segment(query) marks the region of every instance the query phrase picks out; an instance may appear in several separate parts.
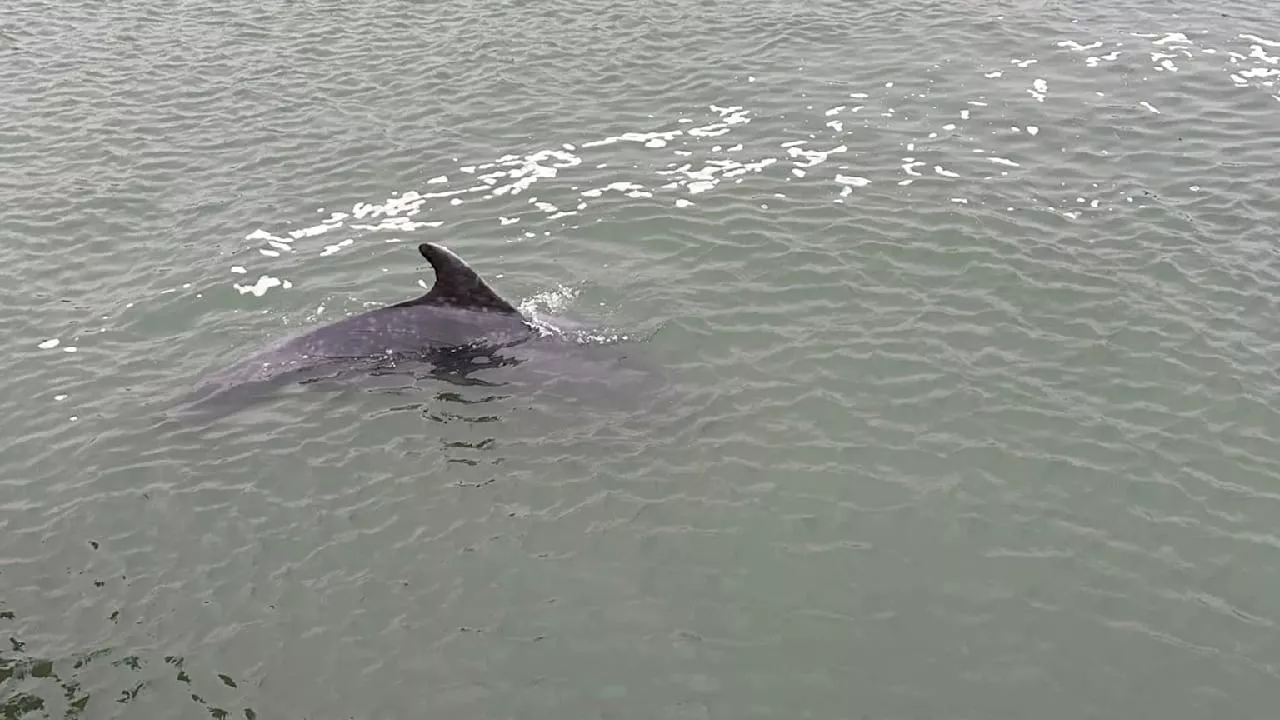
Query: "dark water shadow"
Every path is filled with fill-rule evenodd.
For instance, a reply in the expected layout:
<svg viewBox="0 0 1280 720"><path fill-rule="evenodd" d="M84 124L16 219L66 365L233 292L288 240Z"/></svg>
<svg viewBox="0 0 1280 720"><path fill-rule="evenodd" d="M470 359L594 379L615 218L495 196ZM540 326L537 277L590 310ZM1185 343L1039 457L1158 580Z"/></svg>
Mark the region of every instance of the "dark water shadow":
<svg viewBox="0 0 1280 720"><path fill-rule="evenodd" d="M233 717L256 720L258 712L242 702L241 684L229 673L196 669L182 656L104 647L76 652L63 657L49 656L28 652L26 643L11 629L0 648L0 718L11 720L30 718L60 718L64 720L105 717L129 717L129 706L146 693L158 693L166 697L185 696L194 708L206 712L216 720L226 720ZM12 611L0 610L0 627L18 622ZM119 611L107 618L112 623L118 622ZM171 711L181 713L185 709L178 705L169 707Z"/></svg>

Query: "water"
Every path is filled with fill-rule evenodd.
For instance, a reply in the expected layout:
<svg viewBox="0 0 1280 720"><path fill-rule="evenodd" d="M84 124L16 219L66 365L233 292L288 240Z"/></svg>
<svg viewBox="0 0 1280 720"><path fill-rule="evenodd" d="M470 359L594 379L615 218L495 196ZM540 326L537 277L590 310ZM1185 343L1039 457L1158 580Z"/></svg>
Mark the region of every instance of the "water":
<svg viewBox="0 0 1280 720"><path fill-rule="evenodd" d="M0 319L11 349L1 384L0 700L8 717L1197 718L1268 718L1280 697L1280 490L1277 220L1280 37L1275 10L1262 3L748 3L178 3L12 2L0 17ZM623 340L502 386L399 379L296 392L208 427L158 424L160 409L205 373L284 334L417 293L431 275L412 248L426 238L445 242L527 312L577 317ZM612 374L613 352L649 371L643 384Z"/></svg>

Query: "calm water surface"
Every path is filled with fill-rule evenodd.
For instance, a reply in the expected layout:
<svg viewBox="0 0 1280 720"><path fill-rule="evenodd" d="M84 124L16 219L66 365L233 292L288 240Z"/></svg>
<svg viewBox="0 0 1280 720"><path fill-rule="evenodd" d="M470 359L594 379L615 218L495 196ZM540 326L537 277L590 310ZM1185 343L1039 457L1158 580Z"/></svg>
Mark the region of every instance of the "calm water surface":
<svg viewBox="0 0 1280 720"><path fill-rule="evenodd" d="M10 346L0 388L0 704L6 718L854 718L891 719L1268 718L1280 702L1280 266L1274 229L1280 224L1280 12L1265 2L640 2L99 2L11 0L0 12L0 320ZM445 241L528 313L575 316L623 342L584 348L534 374L507 373L488 385L402 377L293 392L211 425L167 425L161 411L206 372L287 333L415 294L432 276L413 248L421 240Z"/></svg>

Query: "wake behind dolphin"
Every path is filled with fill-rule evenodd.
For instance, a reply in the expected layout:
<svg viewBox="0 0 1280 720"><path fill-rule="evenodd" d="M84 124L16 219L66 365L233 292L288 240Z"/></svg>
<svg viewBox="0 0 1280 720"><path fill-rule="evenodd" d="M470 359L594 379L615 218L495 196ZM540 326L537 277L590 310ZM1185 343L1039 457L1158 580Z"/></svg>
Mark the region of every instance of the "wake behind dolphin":
<svg viewBox="0 0 1280 720"><path fill-rule="evenodd" d="M371 370L395 365L403 361L426 361L438 366L454 366L466 373L478 361L503 363L497 353L546 335L499 295L462 259L443 245L425 242L417 249L434 269L435 281L429 291L419 297L365 312L278 342L207 377L188 402L195 406L207 406L279 385L289 380L308 381L353 369Z"/></svg>

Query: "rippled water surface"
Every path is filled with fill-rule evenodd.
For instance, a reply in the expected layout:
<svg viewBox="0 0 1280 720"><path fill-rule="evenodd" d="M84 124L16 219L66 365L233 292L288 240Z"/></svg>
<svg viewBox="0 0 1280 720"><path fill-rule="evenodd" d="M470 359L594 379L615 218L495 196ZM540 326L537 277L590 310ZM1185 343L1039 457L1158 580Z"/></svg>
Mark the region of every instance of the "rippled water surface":
<svg viewBox="0 0 1280 720"><path fill-rule="evenodd" d="M1262 2L635 2L98 2L11 0L0 13L0 322L10 347L0 386L0 705L6 717L477 718L1265 718L1280 704L1280 268L1275 229L1280 223L1280 12ZM521 367L477 371L478 384L418 373L299 388L211 424L169 422L164 409L206 373L280 336L419 293L432 274L413 248L425 239L447 243L529 315L575 317L605 340Z"/></svg>

